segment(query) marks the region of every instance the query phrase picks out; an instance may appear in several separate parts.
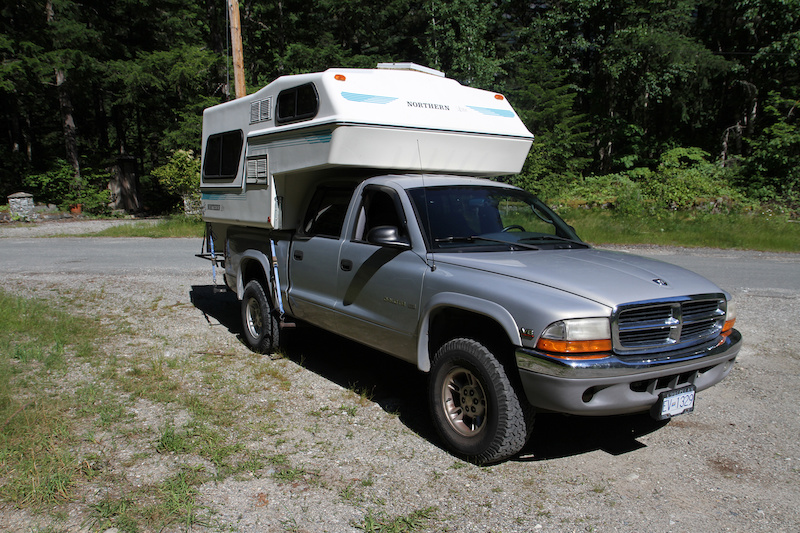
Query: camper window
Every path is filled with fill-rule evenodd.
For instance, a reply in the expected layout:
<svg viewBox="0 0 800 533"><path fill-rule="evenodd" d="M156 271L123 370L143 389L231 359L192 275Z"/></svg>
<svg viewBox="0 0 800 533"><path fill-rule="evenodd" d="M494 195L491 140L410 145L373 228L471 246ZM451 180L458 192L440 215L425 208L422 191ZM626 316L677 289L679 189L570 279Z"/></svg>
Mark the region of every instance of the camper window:
<svg viewBox="0 0 800 533"><path fill-rule="evenodd" d="M243 140L243 134L241 130L236 130L217 134L210 135L207 141L204 157L203 168L203 178L226 179L234 180L238 172Z"/></svg>
<svg viewBox="0 0 800 533"><path fill-rule="evenodd" d="M315 118L319 108L319 100L316 88L312 83L306 84L282 91L278 96L277 103L277 123L282 124Z"/></svg>

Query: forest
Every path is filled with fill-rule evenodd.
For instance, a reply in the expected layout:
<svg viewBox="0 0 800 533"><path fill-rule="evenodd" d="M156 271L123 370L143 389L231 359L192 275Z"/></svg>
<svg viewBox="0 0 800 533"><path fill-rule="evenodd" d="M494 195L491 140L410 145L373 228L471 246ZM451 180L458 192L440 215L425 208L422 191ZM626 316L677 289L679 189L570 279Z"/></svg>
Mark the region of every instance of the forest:
<svg viewBox="0 0 800 533"><path fill-rule="evenodd" d="M239 2L247 92L253 92L279 76L342 67L372 68L379 62L408 61L438 69L461 83L504 93L536 138L522 173L507 179L551 201L611 206L624 211L645 202L662 209L746 209L773 204L796 214L800 199L800 0L257 0ZM174 208L177 200L157 177L177 153L198 157L202 109L234 97L228 12L225 0L3 0L0 16L0 199L19 190L34 193L36 200L61 204L79 202L98 213L108 208L108 180L125 173L135 178L137 202L127 208L164 212Z"/></svg>

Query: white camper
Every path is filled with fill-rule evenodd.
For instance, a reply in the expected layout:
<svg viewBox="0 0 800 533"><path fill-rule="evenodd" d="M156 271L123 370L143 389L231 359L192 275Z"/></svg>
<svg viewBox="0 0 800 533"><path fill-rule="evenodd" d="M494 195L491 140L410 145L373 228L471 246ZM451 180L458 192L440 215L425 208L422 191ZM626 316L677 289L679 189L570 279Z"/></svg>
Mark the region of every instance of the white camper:
<svg viewBox="0 0 800 533"><path fill-rule="evenodd" d="M318 180L363 169L486 176L519 173L534 138L502 95L464 86L435 70L408 63L379 64L377 69L332 68L325 72L281 77L252 95L206 109L203 116L201 189L205 221L274 229L295 229L300 222L302 201Z"/></svg>

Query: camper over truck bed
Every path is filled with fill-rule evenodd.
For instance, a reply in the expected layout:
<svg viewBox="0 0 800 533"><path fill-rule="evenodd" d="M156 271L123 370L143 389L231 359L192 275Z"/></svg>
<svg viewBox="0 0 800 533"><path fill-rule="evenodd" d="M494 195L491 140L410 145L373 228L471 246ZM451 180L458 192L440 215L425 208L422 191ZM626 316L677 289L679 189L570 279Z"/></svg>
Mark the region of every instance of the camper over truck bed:
<svg viewBox="0 0 800 533"><path fill-rule="evenodd" d="M330 69L325 72L281 77L252 95L206 109L203 118L202 194L204 215L207 221L232 222L270 229L297 229L301 205L319 180L348 170L379 169L394 172L452 173L473 176L486 176L519 173L534 138L502 95L464 86L436 71L411 64L384 64L375 69Z"/></svg>

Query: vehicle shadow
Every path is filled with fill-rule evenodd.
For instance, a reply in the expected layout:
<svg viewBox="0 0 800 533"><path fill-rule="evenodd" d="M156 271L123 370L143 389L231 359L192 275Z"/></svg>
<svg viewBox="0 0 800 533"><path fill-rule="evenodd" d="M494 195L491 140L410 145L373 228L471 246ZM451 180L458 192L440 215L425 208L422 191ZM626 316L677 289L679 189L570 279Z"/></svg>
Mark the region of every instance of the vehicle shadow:
<svg viewBox="0 0 800 533"><path fill-rule="evenodd" d="M202 312L206 320L210 322L209 317L213 318L239 338L243 335L239 303L235 292L228 290L223 286L204 285L200 286L192 286L189 294L190 300L195 307Z"/></svg>
<svg viewBox="0 0 800 533"><path fill-rule="evenodd" d="M427 402L427 376L413 365L308 324L299 323L297 328L284 329L282 356L330 381L353 391L380 406L384 411L398 416L401 422L412 431L440 448L444 447L431 422ZM601 451L614 455L621 455L646 447L638 438L663 428L669 421L655 421L646 414L609 417L585 417L540 413L536 419L533 435L518 456L512 459L518 461L543 461ZM243 342L239 305L235 293L210 286L193 286L190 293L191 302L207 317L212 317Z"/></svg>
<svg viewBox="0 0 800 533"><path fill-rule="evenodd" d="M426 376L412 365L329 332L301 322L294 328L284 329L282 333L282 356L340 386L351 390L377 404L385 411L398 416L407 427L421 436L438 444L438 439L429 418L426 397ZM207 319L212 318L225 327L244 344L239 304L234 292L212 286L192 286L190 293L191 302Z"/></svg>
<svg viewBox="0 0 800 533"><path fill-rule="evenodd" d="M549 413L539 413L536 418L533 435L516 459L522 461L542 461L584 454L595 451L602 451L615 456L635 451L647 447L638 438L656 431L667 425L668 421L656 421L647 414L599 417L572 416Z"/></svg>

